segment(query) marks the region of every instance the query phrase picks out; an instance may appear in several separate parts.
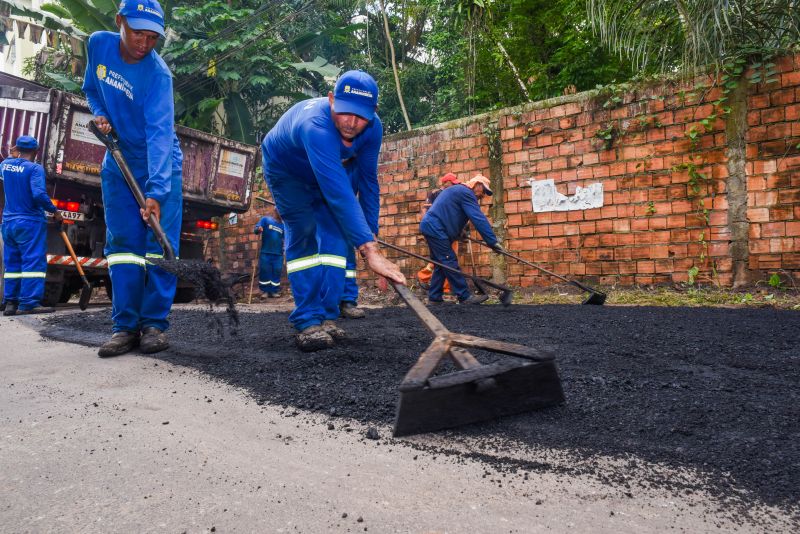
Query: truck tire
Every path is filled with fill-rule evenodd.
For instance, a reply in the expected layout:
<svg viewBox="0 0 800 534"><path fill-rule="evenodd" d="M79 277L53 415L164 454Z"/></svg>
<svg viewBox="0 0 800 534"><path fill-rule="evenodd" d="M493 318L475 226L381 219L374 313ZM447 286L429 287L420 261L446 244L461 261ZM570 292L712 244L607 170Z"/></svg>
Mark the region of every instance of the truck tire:
<svg viewBox="0 0 800 534"><path fill-rule="evenodd" d="M177 287L173 303L187 303L191 302L196 299L197 295L196 288L192 287Z"/></svg>
<svg viewBox="0 0 800 534"><path fill-rule="evenodd" d="M59 303L62 294L64 290L64 281L59 282L45 282L45 288L44 295L41 301L42 305L46 307L52 307Z"/></svg>
<svg viewBox="0 0 800 534"><path fill-rule="evenodd" d="M59 303L67 303L75 292L71 285L66 282L62 284L62 290L58 300Z"/></svg>

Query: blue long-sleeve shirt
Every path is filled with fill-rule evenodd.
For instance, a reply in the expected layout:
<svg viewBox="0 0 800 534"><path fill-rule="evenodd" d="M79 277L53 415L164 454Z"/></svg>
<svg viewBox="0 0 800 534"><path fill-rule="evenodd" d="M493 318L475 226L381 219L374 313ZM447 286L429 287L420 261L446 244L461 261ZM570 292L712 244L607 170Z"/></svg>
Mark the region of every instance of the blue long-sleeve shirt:
<svg viewBox="0 0 800 534"><path fill-rule="evenodd" d="M88 44L87 68L83 88L93 115L106 117L118 135L122 152L135 177L139 179L145 178L144 187L145 196L163 203L170 192L173 169L181 169L182 157L179 142L174 130L174 105L171 73L161 57L154 51L140 61L132 64L124 62L119 51L121 37L116 33L101 31L91 35ZM104 166L117 166L110 154L106 154Z"/></svg>
<svg viewBox="0 0 800 534"><path fill-rule="evenodd" d="M264 139L262 146L265 162L264 173L280 180L296 180L319 189L349 242L356 247L373 240L373 228L377 230L379 188L377 178L377 165L382 139L382 124L377 115L354 140L351 147L346 147L342 142L340 134L333 122L327 97L300 102L288 110ZM358 192L361 200L356 198L350 177L341 162L354 156L359 173Z"/></svg>
<svg viewBox="0 0 800 534"><path fill-rule="evenodd" d="M264 216L259 221L254 228L254 232L258 234L258 229L262 228L261 237L262 241L261 248L261 254L279 255L283 255L284 224L270 217Z"/></svg>
<svg viewBox="0 0 800 534"><path fill-rule="evenodd" d="M41 165L22 158L9 158L0 163L0 175L4 183L5 204L3 210L3 221L18 220L44 221L44 211L54 213L56 209L46 191L45 172Z"/></svg>
<svg viewBox="0 0 800 534"><path fill-rule="evenodd" d="M476 196L470 188L462 184L457 184L446 189L441 192L423 218L420 224L420 230L424 234L442 238L447 238L453 241L457 239L463 230L469 219L488 246L493 246L497 243L497 239L488 220L481 210Z"/></svg>

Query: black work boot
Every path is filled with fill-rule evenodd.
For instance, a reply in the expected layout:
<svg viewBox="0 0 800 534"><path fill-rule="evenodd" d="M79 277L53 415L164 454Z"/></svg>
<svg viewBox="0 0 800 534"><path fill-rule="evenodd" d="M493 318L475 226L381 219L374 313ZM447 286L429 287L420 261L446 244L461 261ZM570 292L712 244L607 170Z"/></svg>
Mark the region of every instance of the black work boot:
<svg viewBox="0 0 800 534"><path fill-rule="evenodd" d="M39 314L51 313L55 312L55 307L35 306L37 307L27 309L17 308L16 315Z"/></svg>
<svg viewBox="0 0 800 534"><path fill-rule="evenodd" d="M125 331L121 331L113 334L110 340L103 344L98 351L98 355L103 358L108 357L121 355L130 351L138 345L139 341L139 337L138 333Z"/></svg>
<svg viewBox="0 0 800 534"><path fill-rule="evenodd" d="M363 309L358 308L355 302L348 301L340 302L340 316L344 318L351 319L359 319L365 317L365 313Z"/></svg>
<svg viewBox="0 0 800 534"><path fill-rule="evenodd" d="M295 339L297 345L300 350L304 352L312 352L329 348L334 346L334 339L323 329L321 325L312 325L296 334Z"/></svg>
<svg viewBox="0 0 800 534"><path fill-rule="evenodd" d="M347 336L346 332L341 328L332 320L325 320L320 327L335 340L344 340Z"/></svg>
<svg viewBox="0 0 800 534"><path fill-rule="evenodd" d="M166 334L161 330L155 327L146 327L142 329L142 334L140 342L140 351L144 353L156 353L167 349L169 345Z"/></svg>
<svg viewBox="0 0 800 534"><path fill-rule="evenodd" d="M461 304L471 304L475 305L480 304L489 299L488 295L473 295L459 302Z"/></svg>
<svg viewBox="0 0 800 534"><path fill-rule="evenodd" d="M16 315L17 310L18 306L18 303L14 301L9 301L4 304L3 316L12 316Z"/></svg>

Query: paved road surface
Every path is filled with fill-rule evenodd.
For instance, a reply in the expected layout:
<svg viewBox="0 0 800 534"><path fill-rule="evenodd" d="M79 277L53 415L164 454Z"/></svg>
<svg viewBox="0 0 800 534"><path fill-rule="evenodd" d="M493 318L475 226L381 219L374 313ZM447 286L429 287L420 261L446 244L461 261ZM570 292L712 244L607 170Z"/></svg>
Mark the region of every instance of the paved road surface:
<svg viewBox="0 0 800 534"><path fill-rule="evenodd" d="M93 348L42 340L33 328L36 318L0 318L0 532L410 532L414 533L575 532L763 531L764 527L717 515L717 505L702 495L682 496L639 492L631 499L617 490L583 478L531 473L527 481L489 472L481 463L456 463L395 440L364 440L364 428L353 425L353 432L331 431L323 416L300 413L294 416L274 406L259 406L240 391L186 369L138 355L128 355L111 360L98 360ZM777 518L769 530L782 530L786 518Z"/></svg>

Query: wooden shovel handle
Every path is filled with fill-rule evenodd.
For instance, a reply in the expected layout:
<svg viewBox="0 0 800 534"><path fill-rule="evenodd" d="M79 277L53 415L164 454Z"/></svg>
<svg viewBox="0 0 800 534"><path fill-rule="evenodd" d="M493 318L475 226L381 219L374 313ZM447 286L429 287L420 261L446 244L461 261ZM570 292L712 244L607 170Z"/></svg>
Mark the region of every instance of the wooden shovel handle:
<svg viewBox="0 0 800 534"><path fill-rule="evenodd" d="M70 241L67 236L65 231L62 229L60 232L62 238L70 254L71 258L72 258L81 277L85 278L85 275L81 265L78 260Z"/></svg>

